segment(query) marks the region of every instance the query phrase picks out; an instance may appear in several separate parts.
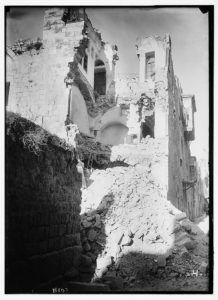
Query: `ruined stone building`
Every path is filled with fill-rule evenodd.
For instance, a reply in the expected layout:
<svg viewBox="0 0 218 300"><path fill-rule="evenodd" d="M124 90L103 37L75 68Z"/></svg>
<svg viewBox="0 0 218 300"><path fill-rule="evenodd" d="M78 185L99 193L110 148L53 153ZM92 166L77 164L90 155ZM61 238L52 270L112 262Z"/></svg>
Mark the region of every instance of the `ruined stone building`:
<svg viewBox="0 0 218 300"><path fill-rule="evenodd" d="M137 54L139 62L139 73L135 76L117 77L115 82L115 71L116 63L119 58L117 54L118 49L116 45L110 45L102 41L100 33L94 28L83 9L72 9L52 8L45 11L43 34L43 39L34 41L20 41L7 51L7 109L23 116L62 138L67 138L68 132L65 127L71 124L76 124L81 132L94 138L101 143L114 145L126 143L135 145L148 136L156 139L161 138L165 140L167 160L164 172L166 180L167 197L178 207L193 216L194 206L197 201L192 199L200 197L194 192L196 186L195 165L191 156L189 145L195 138L194 117L196 110L195 95L184 95L178 79L174 74L171 50L171 40L169 34L162 38L156 36L137 39Z"/></svg>
<svg viewBox="0 0 218 300"><path fill-rule="evenodd" d="M66 273L72 264L76 269L76 274L87 266L87 257L83 258L85 267L79 265L79 258L84 251L80 229L81 197L81 179L77 167L78 157L85 162L86 169L91 168L87 162L95 150L82 156L78 149L76 134L78 128L80 135L92 142L93 149L100 149L103 154L109 149L109 161L122 160L125 151L135 153L139 158L142 151L142 164L146 161L148 172L157 181L155 186L158 199L167 199L191 219L202 215L204 202L202 188L199 177L196 159L190 152L190 144L195 138L194 114L196 110L195 95L184 95L173 69L171 39L167 33L164 37L154 36L138 38L136 42L136 53L139 63L138 74L121 76L116 73L116 65L119 61L119 51L117 46L103 42L100 34L92 25L84 9L80 8L46 8L44 17L43 38L34 40L20 40L15 45L7 47L6 62L6 110L12 113L13 122L9 121L7 125L8 138L7 142L6 177L6 225L9 238L7 242L7 254L8 282L14 282L13 290L25 289L28 280L31 288L55 278ZM33 130L39 144L44 150L40 152L29 143L32 132L29 128ZM16 123L17 113L22 116L20 123ZM152 180L148 182L148 189L153 185ZM97 224L99 230L105 226ZM139 176L136 169L132 174ZM129 164L135 166L134 161ZM26 149L23 145L29 145Z"/></svg>

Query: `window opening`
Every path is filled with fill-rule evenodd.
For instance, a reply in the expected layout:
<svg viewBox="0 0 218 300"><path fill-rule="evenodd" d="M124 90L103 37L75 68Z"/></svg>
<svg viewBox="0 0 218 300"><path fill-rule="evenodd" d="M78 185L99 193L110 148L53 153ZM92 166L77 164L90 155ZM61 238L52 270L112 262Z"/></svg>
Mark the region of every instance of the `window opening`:
<svg viewBox="0 0 218 300"><path fill-rule="evenodd" d="M145 78L147 79L151 78L153 81L155 77L155 53L153 52L149 52L151 53L146 53L146 65L145 76L146 74Z"/></svg>
<svg viewBox="0 0 218 300"><path fill-rule="evenodd" d="M106 93L106 69L103 61L102 61L98 59L98 60L95 61L94 78L94 90L100 95L105 95Z"/></svg>

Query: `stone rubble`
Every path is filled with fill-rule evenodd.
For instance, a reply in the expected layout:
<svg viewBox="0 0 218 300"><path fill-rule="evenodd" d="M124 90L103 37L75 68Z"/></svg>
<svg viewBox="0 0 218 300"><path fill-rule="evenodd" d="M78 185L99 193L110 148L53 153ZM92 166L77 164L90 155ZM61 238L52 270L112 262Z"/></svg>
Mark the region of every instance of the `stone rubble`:
<svg viewBox="0 0 218 300"><path fill-rule="evenodd" d="M84 254L92 259L92 265L96 267L92 277L92 282L108 283L111 289L122 289L134 287L146 282L152 282L158 279L166 281L181 278L187 279L194 270L199 270L200 276L207 276L208 264L208 237L196 226L186 218L186 214L175 208L166 198L163 187L155 178L151 165L163 158L164 154L153 151L156 145L153 139L149 139L148 144L153 155L143 154L141 150L141 156L137 154L140 147L144 147L143 143L134 148L124 145L116 146L117 153L122 153L129 167L115 167L102 170L96 169L87 180L89 183L87 188L82 191L81 222L81 238ZM113 157L116 161L115 151ZM153 142L153 147L150 146Z"/></svg>

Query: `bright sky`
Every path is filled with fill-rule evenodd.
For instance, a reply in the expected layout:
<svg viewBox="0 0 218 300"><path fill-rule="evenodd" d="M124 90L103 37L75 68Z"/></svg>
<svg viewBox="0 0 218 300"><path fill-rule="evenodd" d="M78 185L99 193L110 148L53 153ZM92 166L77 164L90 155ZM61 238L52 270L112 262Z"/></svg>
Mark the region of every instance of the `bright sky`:
<svg viewBox="0 0 218 300"><path fill-rule="evenodd" d="M208 149L208 136L209 132L208 107L209 100L208 93L208 14L202 14L198 8L159 8L153 9L149 8L145 9L141 8L88 8L86 11L94 27L101 30L103 41L118 45L118 54L120 58L117 64L117 72L124 73L138 73L138 62L136 52L135 41L138 36L160 35L162 36L166 33L170 33L172 42L172 52L174 68L175 73L179 78L184 94L194 94L196 99L197 111L195 115L196 139L191 145L192 155L199 157L207 157ZM17 38L27 38L42 37L43 13L43 8L23 8L11 11L10 18L8 18L6 31L8 44L12 44Z"/></svg>

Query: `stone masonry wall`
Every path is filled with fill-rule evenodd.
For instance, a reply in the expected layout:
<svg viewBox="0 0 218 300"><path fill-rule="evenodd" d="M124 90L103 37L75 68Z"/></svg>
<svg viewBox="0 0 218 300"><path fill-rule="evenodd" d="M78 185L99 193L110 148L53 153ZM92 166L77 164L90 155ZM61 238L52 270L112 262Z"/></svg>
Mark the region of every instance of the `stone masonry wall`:
<svg viewBox="0 0 218 300"><path fill-rule="evenodd" d="M40 127L11 113L6 122L6 163L5 167L6 175L6 287L6 293L29 293L35 291L43 284L57 280L63 276L68 271L74 272L74 276L78 275L79 258L82 250L80 240L80 229L81 175L77 172L74 152L61 140L55 136L50 135Z"/></svg>
<svg viewBox="0 0 218 300"><path fill-rule="evenodd" d="M178 208L186 213L189 218L190 214L188 203L192 198L191 190L187 191L187 197L185 197L183 190L182 180L190 181L190 150L189 145L184 136L183 118L182 105L182 90L178 81L178 80L174 74L172 61L171 56L169 61L168 76L168 82L169 90L168 88L169 102L169 115L168 120L169 144L168 148L169 154L168 172L169 176L168 181L168 199Z"/></svg>
<svg viewBox="0 0 218 300"><path fill-rule="evenodd" d="M10 68L7 68L7 78L11 79L8 106L8 110L17 113L41 126L47 130L63 138L66 134L64 123L68 112L68 97L69 91L66 87L64 80L69 70L68 63L74 61L75 47L79 46L83 36L82 32L84 27L84 21L73 23L69 23L65 24L61 19L64 10L60 8L52 8L45 11L42 47L38 50L32 49L16 56L11 64Z"/></svg>

